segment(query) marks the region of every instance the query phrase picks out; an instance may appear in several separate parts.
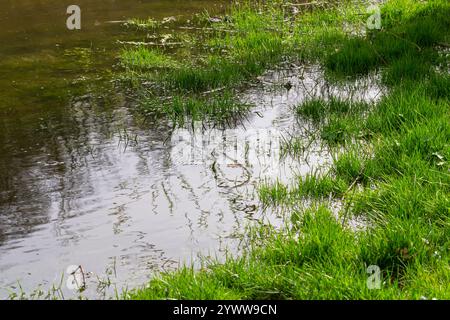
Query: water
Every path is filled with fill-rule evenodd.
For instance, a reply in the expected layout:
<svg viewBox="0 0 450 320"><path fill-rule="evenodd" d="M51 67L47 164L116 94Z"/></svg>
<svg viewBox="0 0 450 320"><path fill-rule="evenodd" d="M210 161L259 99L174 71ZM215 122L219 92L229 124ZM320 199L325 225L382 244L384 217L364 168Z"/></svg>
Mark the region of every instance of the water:
<svg viewBox="0 0 450 320"><path fill-rule="evenodd" d="M330 166L331 154L320 142L311 140L314 129L311 124L298 122L291 108L312 95L354 95L357 99L372 100L378 98L381 90L369 80L361 83L359 92L353 85L346 87L329 86L318 67L290 67L269 72L240 94L240 98L253 106L247 117L234 127L224 131L203 129L199 124L195 130L180 128L172 131L164 122L144 123L132 113L134 101L111 81L117 72L118 41L142 41L142 35L134 35L119 22L134 17L152 17L159 20L171 16L177 17L174 29L205 8L221 11L226 1L78 1L83 13L83 30L74 32L65 30L65 4L55 1L22 1L3 3L0 19L0 117L0 288L17 287L17 281L27 291L60 283L61 277L69 265L81 265L88 279L88 289L84 294L89 297L99 297L97 276L111 279L119 289L144 284L155 272L175 268L181 263L198 263L200 256L223 257L228 250L237 252L247 224L264 221L281 225L282 214L262 210L255 191L260 182L280 180L289 184L296 176ZM302 158L280 158L279 142L291 134L300 135L311 142ZM63 284L64 297L71 297L75 294ZM288 82L293 86L289 91L283 86ZM9 292L3 289L0 296L6 296Z"/></svg>
<svg viewBox="0 0 450 320"><path fill-rule="evenodd" d="M154 130L148 126L139 126L130 114L126 97L111 84L112 74L117 71L117 56L121 46L116 43L120 40L142 40L142 35L134 35L119 22L135 17L160 19L173 16L178 20L173 27L206 8L219 12L226 1L145 1L81 0L76 3L82 8L82 31L70 31L66 29L66 7L72 3L56 0L38 1L21 0L17 1L2 1L0 7L0 287L8 287L19 282L28 292L41 283L44 288L59 280L69 264L80 264L88 271L102 275L107 267L115 265L119 286L129 281L130 285L143 283L151 275L151 271L190 258L198 248L215 249L218 243L210 240L214 235L205 228L206 221L199 223L196 213L185 210L170 213L163 190L167 184L184 179L170 164L169 151L164 143L169 133ZM218 226L219 217L211 215L209 224ZM186 197L193 201L198 196L185 191Z"/></svg>

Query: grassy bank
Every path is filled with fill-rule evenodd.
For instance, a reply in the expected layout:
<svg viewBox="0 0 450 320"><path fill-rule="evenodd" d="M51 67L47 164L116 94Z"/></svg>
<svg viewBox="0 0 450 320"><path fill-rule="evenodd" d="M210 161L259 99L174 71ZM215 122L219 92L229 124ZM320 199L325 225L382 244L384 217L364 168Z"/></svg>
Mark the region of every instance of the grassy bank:
<svg viewBox="0 0 450 320"><path fill-rule="evenodd" d="M450 41L450 4L446 0L423 1L402 0L387 2L381 6L382 30L364 30L364 24L368 16L363 5L349 4L302 10L297 15L284 0L235 6L230 9L227 19L215 26L218 30L208 41L208 53L199 54L191 65L163 62L164 71L152 68L145 70L145 76L155 82L152 94L164 92L176 97L166 104L147 107L176 119L196 112L198 118L217 108L217 97L208 93L224 87L231 94L226 106L218 107L221 114L242 110L232 98L233 91L265 70L288 59L310 63L321 63L330 81L352 79L370 72L380 72L380 80L388 89L388 93L375 105L338 99L325 100L319 97L306 101L296 109L297 116L316 124L321 140L336 151L332 168L324 175L311 175L298 178L298 184L286 186L279 183L260 186L260 199L264 206L285 206L292 209L285 227L281 231L269 226L252 228L248 235L250 246L240 257L228 257L224 263L209 263L201 270L186 266L175 272L160 274L147 285L132 292L128 297L134 299L356 299L364 298L387 299L450 298L450 82L448 48ZM369 289L367 267L377 265L381 271L381 286L377 289ZM355 217L363 217L367 227L361 231L352 230L346 222ZM343 204L337 219L326 200L331 198ZM294 138L285 148L292 153L301 152L301 142ZM308 209L298 210L295 204L305 199L313 201Z"/></svg>

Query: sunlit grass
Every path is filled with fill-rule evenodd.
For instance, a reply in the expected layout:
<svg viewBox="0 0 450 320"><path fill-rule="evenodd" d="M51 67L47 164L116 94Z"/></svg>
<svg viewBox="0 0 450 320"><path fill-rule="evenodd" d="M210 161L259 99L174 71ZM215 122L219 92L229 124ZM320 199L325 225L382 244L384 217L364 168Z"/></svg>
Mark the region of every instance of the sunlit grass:
<svg viewBox="0 0 450 320"><path fill-rule="evenodd" d="M129 49L124 49L120 56L121 64L125 67L131 70L136 71L146 71L157 68L172 68L178 66L178 63L170 57L156 50L153 50L142 46L138 46L140 47Z"/></svg>

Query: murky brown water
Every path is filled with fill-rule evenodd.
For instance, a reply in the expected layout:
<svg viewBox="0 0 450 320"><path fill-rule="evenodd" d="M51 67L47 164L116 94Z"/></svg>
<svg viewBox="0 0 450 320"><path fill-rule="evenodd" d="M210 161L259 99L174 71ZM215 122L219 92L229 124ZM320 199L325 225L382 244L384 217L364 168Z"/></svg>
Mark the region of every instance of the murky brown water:
<svg viewBox="0 0 450 320"><path fill-rule="evenodd" d="M28 292L41 284L44 289L59 282L68 265L82 265L94 282L94 274L105 278L105 268L115 269L109 276L119 289L143 284L155 271L175 267L181 262L196 262L198 254L220 256L228 249L235 250L245 226L253 221L266 220L277 223L277 215L262 212L254 189L263 179L289 181L292 177L327 165L331 156L318 144L310 144L308 153L300 159L280 159L278 142L280 137L295 133L304 135L306 141L311 133L307 123L299 125L293 115L292 107L311 95L327 95L350 92L355 93L353 88L338 88L325 85L321 71L315 67L273 71L261 78L258 84L242 93L241 99L254 105L247 119L235 128L226 131L204 130L165 130L162 124L142 124L131 112L134 103L112 83L120 40L141 41L118 22L133 17L151 17L158 19L174 15L180 21L206 8L220 11L225 1L116 1L110 0L78 1L83 13L82 31L68 31L65 27L65 8L70 4L54 0L40 1L2 1L0 19L0 277L0 298L8 294L7 288L20 284ZM375 99L379 91L371 87L362 89L362 99ZM95 286L88 287L87 296L96 297ZM294 86L289 92L282 86L288 81ZM62 286L65 296L70 297L73 292Z"/></svg>

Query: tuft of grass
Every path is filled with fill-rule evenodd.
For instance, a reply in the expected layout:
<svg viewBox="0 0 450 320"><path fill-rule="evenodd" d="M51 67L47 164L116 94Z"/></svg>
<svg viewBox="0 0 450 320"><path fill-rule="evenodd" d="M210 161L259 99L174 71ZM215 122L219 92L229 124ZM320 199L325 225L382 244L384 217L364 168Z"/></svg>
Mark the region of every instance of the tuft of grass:
<svg viewBox="0 0 450 320"><path fill-rule="evenodd" d="M390 85L394 85L399 82L405 82L403 81L426 79L429 77L432 67L428 60L424 60L416 56L406 55L396 60L389 65L383 73L383 82Z"/></svg>
<svg viewBox="0 0 450 320"><path fill-rule="evenodd" d="M411 21L404 26L402 31L403 31L405 38L414 43L421 48L430 47L444 40L444 36L445 34L442 30L449 27L448 16L447 18L443 17L441 12L440 17L437 18L428 14L421 17L417 17L418 20ZM450 14L450 12L447 8L447 14Z"/></svg>
<svg viewBox="0 0 450 320"><path fill-rule="evenodd" d="M170 98L161 100L157 97L147 97L142 103L141 107L147 116L158 117L164 116L171 121L174 126L183 126L198 121L211 122L224 125L234 120L237 121L247 112L250 106L239 101L231 92L226 91L219 94L215 94L208 96L189 96L177 95Z"/></svg>
<svg viewBox="0 0 450 320"><path fill-rule="evenodd" d="M266 183L259 186L258 191L258 195L261 202L264 206L272 206L281 205L289 202L290 197L290 193L287 186L278 181L277 180L274 184L270 184Z"/></svg>
<svg viewBox="0 0 450 320"><path fill-rule="evenodd" d="M335 116L331 116L327 121L320 129L320 138L330 146L344 145L352 142L357 138L356 135L360 131L359 125L357 121L357 117L352 116L344 117Z"/></svg>
<svg viewBox="0 0 450 320"><path fill-rule="evenodd" d="M283 138L283 140L280 145L280 158L284 158L289 155L293 158L297 158L301 156L304 152L306 148L305 143L305 139L300 138L296 137L292 137L288 138Z"/></svg>
<svg viewBox="0 0 450 320"><path fill-rule="evenodd" d="M300 199L306 197L310 197L319 199L322 198L334 197L338 197L342 196L345 191L348 187L344 181L339 179L335 179L329 175L320 176L316 174L310 174L303 177L299 177L297 187L291 191L295 199Z"/></svg>
<svg viewBox="0 0 450 320"><path fill-rule="evenodd" d="M349 38L343 41L343 45L339 48L336 49L336 52L328 56L325 62L326 68L335 74L343 74L352 76L359 75L363 75L368 73L380 64L381 58L373 47L371 43L359 38Z"/></svg>
<svg viewBox="0 0 450 320"><path fill-rule="evenodd" d="M335 198L343 196L348 187L348 183L343 179L337 179L331 176L330 173L322 175L317 174L309 174L303 177L299 177L296 184L295 184L290 188L278 181L272 184L265 183L259 186L258 191L259 198L264 207L272 206L273 207L295 204L293 203L306 199L328 199L330 196Z"/></svg>
<svg viewBox="0 0 450 320"><path fill-rule="evenodd" d="M358 118L370 108L370 104L362 102L356 102L332 97L328 100L322 99L311 99L304 102L296 109L297 115L314 122L319 126L320 134L320 138L325 142L332 146L337 145L344 144L351 141L355 135L361 131Z"/></svg>
<svg viewBox="0 0 450 320"><path fill-rule="evenodd" d="M361 154L360 148L352 147L353 148L345 152L344 152L335 159L333 166L333 171L336 177L345 181L346 185L351 185L357 183L362 183L366 184L369 182L367 176L365 175L366 171L366 165L365 160Z"/></svg>
<svg viewBox="0 0 450 320"><path fill-rule="evenodd" d="M425 120L434 118L438 116L445 116L446 112L445 100L440 99L437 101L432 99L425 93L431 84L429 80L405 83L397 87L393 88L390 94L382 99L373 112L369 114L364 126L369 131L373 133L382 133L387 134L395 131L399 131L406 126L412 126ZM439 82L443 80L433 80Z"/></svg>
<svg viewBox="0 0 450 320"><path fill-rule="evenodd" d="M138 46L140 47L129 49L124 49L121 54L120 59L122 66L130 70L139 71L146 71L159 68L170 68L177 67L178 63L170 57L166 55L159 51L150 49L142 46Z"/></svg>
<svg viewBox="0 0 450 320"><path fill-rule="evenodd" d="M240 67L236 64L221 60L216 57L210 57L203 68L201 67L188 65L173 71L165 75L162 80L167 84L169 89L173 89L178 92L191 93L195 94L213 90L220 88L226 87L231 83L245 77L240 71Z"/></svg>
<svg viewBox="0 0 450 320"><path fill-rule="evenodd" d="M379 61L379 65L387 64L391 63L395 61L399 58L405 56L412 56L418 54L418 49L415 43L401 37L394 33L386 32L377 32L372 32L371 36L374 38L373 43L373 50L380 55L381 61Z"/></svg>
<svg viewBox="0 0 450 320"><path fill-rule="evenodd" d="M321 139L330 144L331 145L342 144L348 140L353 135L359 131L358 121L356 117L369 110L370 104L362 102L356 102L348 100L343 100L339 98L332 97L328 100L320 99L313 99L303 102L296 110L297 115L310 120L319 125Z"/></svg>
<svg viewBox="0 0 450 320"><path fill-rule="evenodd" d="M438 100L446 101L450 102L450 74L437 74L433 73L430 77L427 82L423 85L423 89L426 95Z"/></svg>

